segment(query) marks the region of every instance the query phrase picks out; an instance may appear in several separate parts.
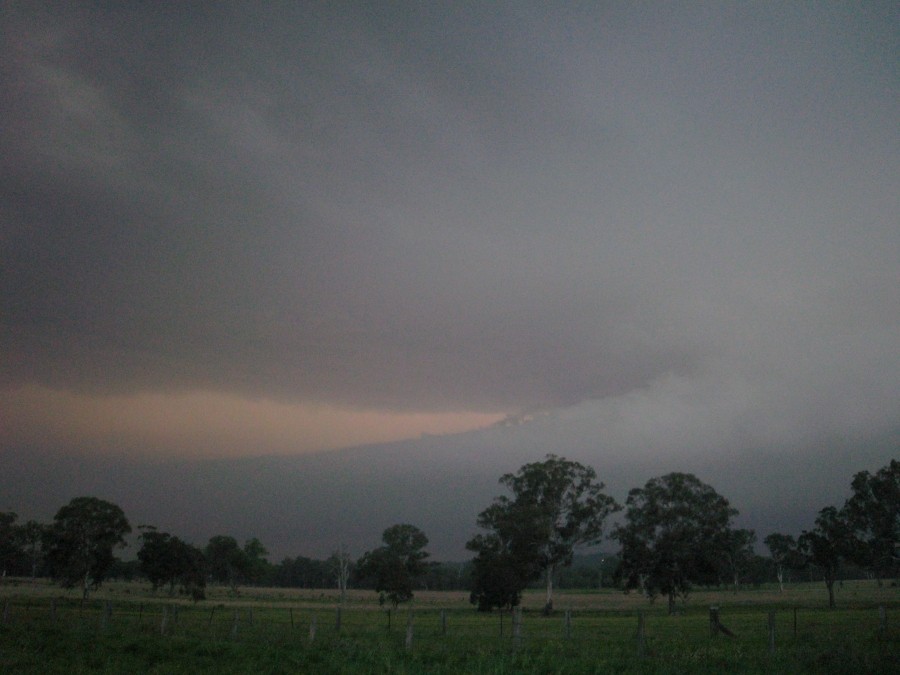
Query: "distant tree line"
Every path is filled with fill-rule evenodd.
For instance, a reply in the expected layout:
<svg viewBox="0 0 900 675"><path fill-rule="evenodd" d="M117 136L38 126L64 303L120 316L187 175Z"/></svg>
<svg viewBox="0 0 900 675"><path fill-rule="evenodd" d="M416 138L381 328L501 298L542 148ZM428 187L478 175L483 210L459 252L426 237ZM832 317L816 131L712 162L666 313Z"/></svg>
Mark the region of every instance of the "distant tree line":
<svg viewBox="0 0 900 675"><path fill-rule="evenodd" d="M841 508L823 507L811 528L796 536L773 532L763 539L769 556L755 553L756 533L732 525L737 512L722 495L690 473L668 473L630 491L623 506L607 495L592 468L551 454L499 479L509 493L497 497L475 520L481 531L465 545L475 556L465 563L430 562L427 536L412 524L396 524L382 532L382 545L353 560L342 546L324 561L300 556L270 563L265 545L253 537L242 544L229 535L215 535L201 548L147 524L139 526L137 560L123 562L114 556L132 529L120 506L95 497L77 497L59 509L49 525L31 521L19 524L15 512L0 512L0 577L51 577L65 587L81 589L84 599L107 578L144 578L154 590L203 600L208 583L224 585L234 594L245 585L340 589L342 601L349 586L376 590L380 601L394 607L411 599L416 589L469 590L471 602L481 611L517 607L526 588L543 587L546 591L545 612L552 612L554 588L594 588L614 586L652 598L665 597L670 611L696 586L733 587L777 581L782 591L786 580L823 580L833 608L835 583L845 578L871 577L879 583L900 573L900 462L894 460L876 472L860 471L851 480L851 495ZM619 510L625 513L607 535L619 548L614 555L577 555L575 551L604 542L606 520Z"/></svg>

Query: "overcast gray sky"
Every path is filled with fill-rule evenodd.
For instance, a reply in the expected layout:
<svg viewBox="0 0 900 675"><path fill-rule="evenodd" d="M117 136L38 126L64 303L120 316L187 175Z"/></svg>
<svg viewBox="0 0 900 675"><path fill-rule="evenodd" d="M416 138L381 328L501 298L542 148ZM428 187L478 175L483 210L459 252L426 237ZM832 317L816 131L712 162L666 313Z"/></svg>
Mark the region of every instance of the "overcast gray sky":
<svg viewBox="0 0 900 675"><path fill-rule="evenodd" d="M0 53L0 316L2 447L24 457L40 448L144 458L291 454L486 426L508 415L551 410L609 446L645 454L787 445L828 435L889 434L900 425L900 15L896 3L528 3L70 3L2 2Z"/></svg>

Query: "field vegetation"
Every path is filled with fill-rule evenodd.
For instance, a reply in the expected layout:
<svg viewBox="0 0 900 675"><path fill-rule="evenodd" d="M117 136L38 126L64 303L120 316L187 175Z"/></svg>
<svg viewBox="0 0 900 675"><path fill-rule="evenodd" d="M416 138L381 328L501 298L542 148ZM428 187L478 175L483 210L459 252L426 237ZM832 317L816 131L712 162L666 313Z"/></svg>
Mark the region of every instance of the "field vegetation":
<svg viewBox="0 0 900 675"><path fill-rule="evenodd" d="M209 586L206 601L197 603L152 591L147 582L108 582L85 602L79 589L65 590L38 580L8 580L0 588L3 616L0 625L0 672L30 673L131 672L168 673L297 673L419 673L554 673L797 672L836 673L895 672L900 656L900 588L867 580L846 582L836 587L837 609L828 609L821 583L788 585L782 594L776 585L744 590L697 590L670 616L666 603L611 589L557 592L556 611L544 617L545 597L539 589L524 592L520 621L513 612L476 612L465 592L419 591L408 605L396 610L379 604L376 592L349 589L341 605L339 590L244 588L237 596L228 586ZM709 607L718 607L721 621L735 637L710 633ZM767 621L774 611L774 650Z"/></svg>

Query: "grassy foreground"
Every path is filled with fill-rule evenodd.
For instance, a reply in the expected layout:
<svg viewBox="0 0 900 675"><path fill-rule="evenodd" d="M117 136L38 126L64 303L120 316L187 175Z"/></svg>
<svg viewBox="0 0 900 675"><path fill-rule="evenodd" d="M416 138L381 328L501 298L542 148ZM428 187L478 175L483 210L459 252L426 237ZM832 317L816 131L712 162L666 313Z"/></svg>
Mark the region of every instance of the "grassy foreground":
<svg viewBox="0 0 900 675"><path fill-rule="evenodd" d="M83 606L78 595L45 584L7 583L0 588L0 673L202 673L609 673L759 672L776 673L894 673L900 658L900 589L888 585L878 588L874 582L847 582L838 592L838 610L824 609L825 591L820 585L798 585L781 594L775 589L694 593L678 616L666 616L664 603L650 604L645 599L611 590L558 594L554 617L540 616L541 594L526 595L521 624L515 631L511 615L475 613L463 592L421 592L411 606L389 613L377 605L373 592L352 592L339 612L335 592L285 589L246 589L234 598L224 589L211 589L210 600L197 604L152 594L141 584L108 584ZM709 606L718 606L721 621L736 637L710 636ZM774 652L768 625L769 613L774 611ZM638 638L639 614L643 616L643 641Z"/></svg>

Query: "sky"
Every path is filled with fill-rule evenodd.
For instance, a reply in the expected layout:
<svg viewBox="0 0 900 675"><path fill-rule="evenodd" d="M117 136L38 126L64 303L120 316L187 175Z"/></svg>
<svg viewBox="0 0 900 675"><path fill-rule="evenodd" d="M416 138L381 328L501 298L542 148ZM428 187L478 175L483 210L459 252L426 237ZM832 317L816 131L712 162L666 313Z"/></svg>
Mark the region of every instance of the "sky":
<svg viewBox="0 0 900 675"><path fill-rule="evenodd" d="M821 445L893 437L900 424L900 18L896 3L627 3L603 2L51 3L3 1L0 5L0 367L0 455L25 465L45 455L144 463L300 455L482 430L543 415L569 421L546 451L595 446L603 457L627 456L648 465L764 449L805 466L822 462ZM857 468L873 470L899 452L896 445L875 444ZM25 494L0 507L27 513L37 496Z"/></svg>

